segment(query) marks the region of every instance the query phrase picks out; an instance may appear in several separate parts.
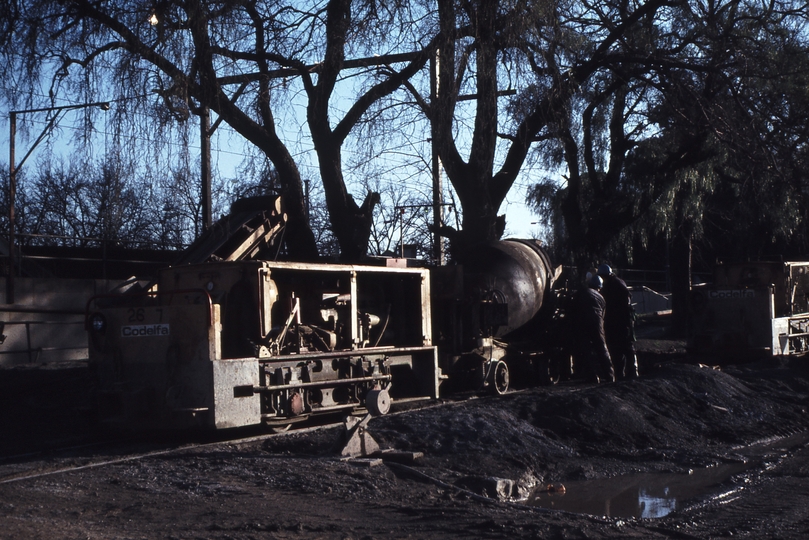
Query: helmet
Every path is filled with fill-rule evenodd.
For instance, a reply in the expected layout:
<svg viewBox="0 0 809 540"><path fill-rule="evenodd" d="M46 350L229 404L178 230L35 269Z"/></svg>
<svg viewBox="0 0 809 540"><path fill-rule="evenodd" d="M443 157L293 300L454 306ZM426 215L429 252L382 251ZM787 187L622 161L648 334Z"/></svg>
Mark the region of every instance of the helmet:
<svg viewBox="0 0 809 540"><path fill-rule="evenodd" d="M598 275L593 275L588 281L588 287L594 289L601 289L603 285L603 281L602 278Z"/></svg>
<svg viewBox="0 0 809 540"><path fill-rule="evenodd" d="M607 264L602 264L598 267L597 272L598 276L608 276L613 274L611 267Z"/></svg>

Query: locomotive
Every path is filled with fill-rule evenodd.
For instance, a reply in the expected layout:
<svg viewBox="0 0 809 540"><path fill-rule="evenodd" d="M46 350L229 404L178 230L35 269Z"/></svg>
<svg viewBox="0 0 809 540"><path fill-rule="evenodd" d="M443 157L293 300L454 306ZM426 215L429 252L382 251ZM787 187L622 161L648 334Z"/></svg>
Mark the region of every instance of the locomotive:
<svg viewBox="0 0 809 540"><path fill-rule="evenodd" d="M487 245L472 262L429 269L424 267L286 262L277 260L286 220L278 197L258 197L234 202L230 212L193 243L174 264L160 270L153 281L131 279L107 294L94 296L87 302L86 319L90 365L96 376L98 411L103 421L133 428L230 428L263 424L279 431L321 413L364 411L384 415L394 403L437 398L451 389L468 388L503 393L513 386L512 380L550 383L570 369L570 357L557 329L564 323L563 295L554 288L559 276L542 247L535 241L509 240Z"/></svg>

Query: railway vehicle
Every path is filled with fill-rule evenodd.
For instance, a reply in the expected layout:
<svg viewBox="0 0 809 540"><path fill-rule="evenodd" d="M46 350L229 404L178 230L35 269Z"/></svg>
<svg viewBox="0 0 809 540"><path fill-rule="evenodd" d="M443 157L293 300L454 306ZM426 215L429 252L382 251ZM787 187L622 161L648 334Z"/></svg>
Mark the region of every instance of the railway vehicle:
<svg viewBox="0 0 809 540"><path fill-rule="evenodd" d="M263 424L279 430L322 413L364 411L384 415L395 402L437 398L449 388L469 387L503 393L510 388L513 374L552 383L569 358L552 328L564 322L564 310L552 285L558 277L543 249L533 241L504 241L487 246L473 262L436 268L376 264L356 265L276 261L286 221L278 198L260 197L235 202L229 215L224 217L151 281L132 279L110 292L89 299L86 312L90 365L96 374L98 410L103 421L135 428L203 427L217 429Z"/></svg>
<svg viewBox="0 0 809 540"><path fill-rule="evenodd" d="M691 351L698 354L708 353L723 356L789 356L805 354L809 349L809 261L747 261L743 262L720 262L715 265L712 283L697 285L692 288L690 300L692 319L688 345Z"/></svg>

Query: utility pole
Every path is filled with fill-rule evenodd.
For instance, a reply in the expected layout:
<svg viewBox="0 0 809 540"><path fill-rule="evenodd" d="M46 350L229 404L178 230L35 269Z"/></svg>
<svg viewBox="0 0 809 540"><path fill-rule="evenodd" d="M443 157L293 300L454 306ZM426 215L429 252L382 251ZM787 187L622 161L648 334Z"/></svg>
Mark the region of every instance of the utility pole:
<svg viewBox="0 0 809 540"><path fill-rule="evenodd" d="M17 262L16 257L16 220L15 211L17 182L16 178L17 172L50 130L56 123L60 114L64 111L98 106L105 111L110 109L110 102L95 102L80 104L13 111L9 112L10 133L9 148L9 209L8 213L9 225L8 241L9 259L9 265L6 282L6 303L15 304L15 279ZM21 114L34 113L39 112L56 112L20 162L16 164L16 152L15 143L17 116Z"/></svg>
<svg viewBox="0 0 809 540"><path fill-rule="evenodd" d="M210 109L203 105L200 109L200 129L201 151L201 195L202 217L202 232L206 231L212 226L211 163L211 142Z"/></svg>
<svg viewBox="0 0 809 540"><path fill-rule="evenodd" d="M439 232L439 228L443 226L443 186L441 173L442 167L436 146L435 135L433 132L431 143L431 162L433 185L433 222L434 226L433 237L433 255L437 265L441 266L445 264L445 258L444 239ZM438 70L440 66L440 50L437 50L435 54L430 61L430 86L431 98L430 102L433 107L437 106L437 99L439 90L438 77Z"/></svg>
<svg viewBox="0 0 809 540"><path fill-rule="evenodd" d="M10 126L9 159L10 164L9 187L9 208L8 215L9 221L8 244L8 261L9 265L7 274L6 285L7 289L6 294L6 303L10 304L14 304L15 300L15 276L16 272L15 268L16 264L15 249L15 211L16 191L15 144L17 111L13 111L9 113Z"/></svg>

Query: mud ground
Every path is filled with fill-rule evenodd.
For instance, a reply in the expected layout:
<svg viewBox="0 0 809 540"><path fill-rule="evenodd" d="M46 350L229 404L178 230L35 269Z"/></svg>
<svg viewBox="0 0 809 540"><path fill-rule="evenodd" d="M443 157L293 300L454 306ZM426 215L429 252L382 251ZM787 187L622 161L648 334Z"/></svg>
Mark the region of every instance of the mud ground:
<svg viewBox="0 0 809 540"><path fill-rule="evenodd" d="M642 378L599 386L575 381L501 396L448 402L373 419L368 429L383 448L424 454L411 463L339 460L342 427L250 438L234 443L203 440L110 439L92 429L88 370L81 364L0 369L0 538L213 539L552 538L809 538L809 359L714 364L710 359L689 357L675 342L640 341ZM667 484L659 494L652 479L689 479L729 468L734 473L687 497L665 502ZM630 517L617 510L617 498L628 494L640 512L661 503L669 512L661 517ZM561 505L562 500L584 500L586 514L532 506L534 493ZM630 479L641 473L648 485L634 486Z"/></svg>

